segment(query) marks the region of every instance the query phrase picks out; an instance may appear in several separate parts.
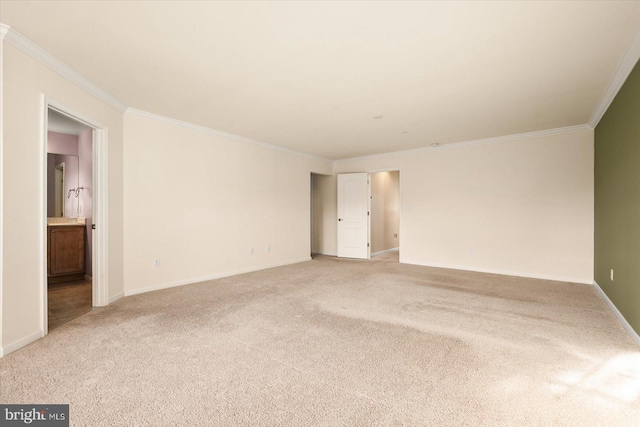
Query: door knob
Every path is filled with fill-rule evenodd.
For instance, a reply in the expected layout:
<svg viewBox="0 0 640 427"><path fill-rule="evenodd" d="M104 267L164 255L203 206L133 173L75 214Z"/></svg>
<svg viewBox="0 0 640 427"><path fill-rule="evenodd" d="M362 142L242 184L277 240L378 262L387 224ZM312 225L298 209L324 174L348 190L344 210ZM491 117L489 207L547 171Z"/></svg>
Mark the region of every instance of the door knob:
<svg viewBox="0 0 640 427"><path fill-rule="evenodd" d="M338 221L342 221L342 218L338 218Z"/></svg>

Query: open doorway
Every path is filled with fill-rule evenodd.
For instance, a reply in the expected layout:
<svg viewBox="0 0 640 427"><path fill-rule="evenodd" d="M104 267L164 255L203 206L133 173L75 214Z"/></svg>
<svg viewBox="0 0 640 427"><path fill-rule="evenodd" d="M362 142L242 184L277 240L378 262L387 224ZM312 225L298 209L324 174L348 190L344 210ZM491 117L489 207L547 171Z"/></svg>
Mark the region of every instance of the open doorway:
<svg viewBox="0 0 640 427"><path fill-rule="evenodd" d="M311 202L310 235L311 257L318 255L336 256L336 242L337 228L336 221L337 187L336 176L311 173L311 184L310 188Z"/></svg>
<svg viewBox="0 0 640 427"><path fill-rule="evenodd" d="M41 274L42 328L45 335L51 330L99 306L109 304L108 287L108 272L107 161L107 128L42 95L42 160L41 164L42 188L42 252Z"/></svg>
<svg viewBox="0 0 640 427"><path fill-rule="evenodd" d="M49 108L47 112L47 246L47 330L52 330L92 310L92 231L91 227L93 214L92 191L93 187L93 129L85 124Z"/></svg>
<svg viewBox="0 0 640 427"><path fill-rule="evenodd" d="M370 218L371 259L383 261L392 261L399 262L400 234L400 214L399 210L400 200L400 173L397 171L387 171L372 173L370 174L371 186L371 220Z"/></svg>

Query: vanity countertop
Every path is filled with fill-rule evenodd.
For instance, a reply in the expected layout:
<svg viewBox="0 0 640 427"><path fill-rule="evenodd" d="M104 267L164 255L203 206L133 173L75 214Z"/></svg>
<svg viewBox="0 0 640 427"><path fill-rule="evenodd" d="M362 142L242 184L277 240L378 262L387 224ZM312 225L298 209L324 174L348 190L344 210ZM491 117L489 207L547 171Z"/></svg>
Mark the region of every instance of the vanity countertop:
<svg viewBox="0 0 640 427"><path fill-rule="evenodd" d="M47 226L85 226L85 218L79 217L81 218L72 218L55 217L47 219Z"/></svg>

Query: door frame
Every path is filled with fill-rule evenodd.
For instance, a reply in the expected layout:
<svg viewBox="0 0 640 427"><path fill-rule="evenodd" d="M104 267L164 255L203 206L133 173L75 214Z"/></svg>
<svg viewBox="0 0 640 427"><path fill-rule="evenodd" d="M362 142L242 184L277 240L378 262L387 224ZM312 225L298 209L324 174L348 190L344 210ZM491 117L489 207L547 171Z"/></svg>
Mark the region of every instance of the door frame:
<svg viewBox="0 0 640 427"><path fill-rule="evenodd" d="M388 168L369 170L365 171L369 174L370 178L372 174L383 172L398 172L399 187L398 204L398 229L399 243L398 247L399 255L399 263L403 263L403 246L405 239L402 231L403 229L403 197L402 184L403 182L401 168L397 167L393 168ZM371 222L369 219L369 240L371 233Z"/></svg>
<svg viewBox="0 0 640 427"><path fill-rule="evenodd" d="M96 227L92 235L92 303L94 307L109 305L108 282L108 127L95 120L69 108L63 104L43 94L41 94L41 133L40 156L40 176L42 177L40 186L41 214L40 233L41 237L40 246L41 308L43 336L48 334L47 233L47 152L48 110L51 109L72 119L82 123L93 129L92 134L92 159L93 165L92 178L93 182L92 215L92 222Z"/></svg>

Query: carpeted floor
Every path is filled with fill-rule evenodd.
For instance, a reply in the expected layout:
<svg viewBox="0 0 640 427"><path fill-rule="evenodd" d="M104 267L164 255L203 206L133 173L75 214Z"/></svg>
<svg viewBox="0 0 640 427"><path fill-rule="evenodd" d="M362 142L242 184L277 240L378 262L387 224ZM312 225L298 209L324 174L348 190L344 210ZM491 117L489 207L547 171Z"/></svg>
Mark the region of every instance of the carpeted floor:
<svg viewBox="0 0 640 427"><path fill-rule="evenodd" d="M640 352L591 286L404 265L392 262L354 261L319 256L314 261L130 297L65 324L37 342L0 360L0 403L70 403L72 425L110 426L125 425L328 425L510 425L637 426L640 419Z"/></svg>

